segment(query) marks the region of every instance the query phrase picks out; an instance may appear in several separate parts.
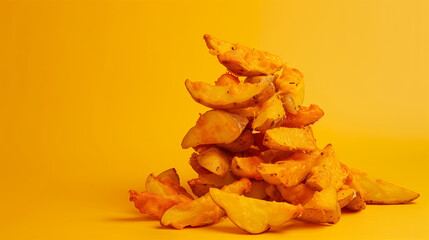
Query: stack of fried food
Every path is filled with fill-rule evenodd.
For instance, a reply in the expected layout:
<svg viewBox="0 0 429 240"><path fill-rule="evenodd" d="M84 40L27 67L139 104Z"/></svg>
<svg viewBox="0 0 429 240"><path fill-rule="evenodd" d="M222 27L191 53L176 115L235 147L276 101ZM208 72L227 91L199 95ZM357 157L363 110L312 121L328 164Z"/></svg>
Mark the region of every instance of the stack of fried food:
<svg viewBox="0 0 429 240"><path fill-rule="evenodd" d="M264 232L272 226L277 226L293 219L322 224L334 224L339 222L343 207L357 212L366 208L366 204L397 204L408 203L419 197L417 193L381 180L370 177L365 173L351 168L340 162L330 144L323 148L318 147L310 127L325 114L318 105L301 106L304 96L303 76L298 70L286 66L281 58L270 53L216 39L212 36L205 34L204 39L210 51L227 69L227 73L221 75L213 85L201 82L185 81L186 88L195 101L212 109L199 116L195 126L190 129L182 141L183 149L193 148L195 152L190 156L190 165L198 174L198 178L187 181L196 199L180 185L179 178L174 168L168 170L156 176L152 174L146 180L146 191L142 192L130 191L130 199L141 212L158 218L163 226L168 226L179 229L189 226L195 227L216 223L225 215L241 229L254 234Z"/></svg>

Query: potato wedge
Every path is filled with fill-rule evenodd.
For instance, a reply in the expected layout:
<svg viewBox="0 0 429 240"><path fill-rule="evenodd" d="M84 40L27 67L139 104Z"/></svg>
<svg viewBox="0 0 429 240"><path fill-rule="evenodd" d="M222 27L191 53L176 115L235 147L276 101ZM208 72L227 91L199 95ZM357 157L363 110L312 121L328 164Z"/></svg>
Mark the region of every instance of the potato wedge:
<svg viewBox="0 0 429 240"><path fill-rule="evenodd" d="M263 143L268 148L286 151L302 151L311 152L317 149L317 147L311 128L307 127L303 128L290 128L281 127L277 128L268 129L265 133Z"/></svg>
<svg viewBox="0 0 429 240"><path fill-rule="evenodd" d="M230 143L239 137L246 126L248 122L247 118L243 117L239 115L220 110L212 110L207 112L200 116L195 126L190 129L182 141L182 148L186 149L191 147L195 147L201 145L209 144Z"/></svg>
<svg viewBox="0 0 429 240"><path fill-rule="evenodd" d="M218 146L229 151L230 152L234 153L241 152L248 150L254 143L254 138L252 132L253 131L249 129L245 129L242 133L237 139L230 143L226 144L217 144L217 146Z"/></svg>
<svg viewBox="0 0 429 240"><path fill-rule="evenodd" d="M167 210L162 217L160 223L164 226L170 226L177 229L182 229L187 226L191 226L195 227L200 226L211 224L219 221L219 219L226 213L216 204L215 204L209 194L207 194L199 198L189 202L185 202L175 205ZM223 191L235 193L240 194L250 191L251 187L251 183L250 180L244 178L231 184L223 187Z"/></svg>
<svg viewBox="0 0 429 240"><path fill-rule="evenodd" d="M252 184L251 190L249 192L245 193L244 192L244 196L257 199L266 200L268 196L266 193L265 189L268 185L266 182L262 181L255 180L251 180Z"/></svg>
<svg viewBox="0 0 429 240"><path fill-rule="evenodd" d="M281 126L285 127L294 128L302 128L309 125L313 124L318 121L318 120L324 116L324 113L322 109L317 105L312 104L308 107L301 106L300 108L295 115L288 112L286 113L286 117L283 121L281 125Z"/></svg>
<svg viewBox="0 0 429 240"><path fill-rule="evenodd" d="M171 168L157 175L157 177L161 180L170 180L180 185L180 179L175 168Z"/></svg>
<svg viewBox="0 0 429 240"><path fill-rule="evenodd" d="M215 83L216 86L223 86L238 85L240 83L239 78L231 74L227 73L226 74L222 74L217 80Z"/></svg>
<svg viewBox="0 0 429 240"><path fill-rule="evenodd" d="M244 83L250 83L254 84L266 82L274 82L278 76L277 74L273 74L275 75L259 76L255 76L247 77L244 81Z"/></svg>
<svg viewBox="0 0 429 240"><path fill-rule="evenodd" d="M354 196L353 198L345 207L348 209L356 211L364 210L366 207L366 205L364 199L362 197L361 193L358 191L357 191Z"/></svg>
<svg viewBox="0 0 429 240"><path fill-rule="evenodd" d="M210 35L207 34L203 36L207 46L210 50L210 53L217 56L220 63L224 65L231 72L239 76L247 76L270 75L282 68L283 62L281 58L268 52L254 49L239 44L235 44L220 40Z"/></svg>
<svg viewBox="0 0 429 240"><path fill-rule="evenodd" d="M297 185L292 187L285 187L285 186L281 184L277 185L277 187L283 199L290 203L294 205L298 205L299 204L304 205L311 200L315 192L316 191L308 187L305 184L301 183Z"/></svg>
<svg viewBox="0 0 429 240"><path fill-rule="evenodd" d="M200 174L198 178L192 179L188 181L188 185L189 185L193 193L198 197L200 197L208 193L210 187L219 188L221 188L227 185L231 184L236 181L235 177L229 172L224 176L222 177L212 173L208 174Z"/></svg>
<svg viewBox="0 0 429 240"><path fill-rule="evenodd" d="M263 161L259 156L243 157L239 157L237 156L232 159L231 166L231 170L236 176L253 179L258 180L262 180L262 178L261 174L257 171L257 167L258 167L260 163L263 163Z"/></svg>
<svg viewBox="0 0 429 240"><path fill-rule="evenodd" d="M402 204L409 203L413 201L419 197L419 194L413 191L397 186L393 184L380 179L376 179L363 172L356 169L351 169L352 179L352 183L351 187L355 189L360 192L365 203L370 204Z"/></svg>
<svg viewBox="0 0 429 240"><path fill-rule="evenodd" d="M196 173L201 174L211 174L211 172L206 169L199 164L198 161L198 154L196 153L192 153L189 163L192 168Z"/></svg>
<svg viewBox="0 0 429 240"><path fill-rule="evenodd" d="M292 114L297 114L301 104L303 103L304 95L304 86L303 75L300 71L296 69L290 68L285 65L283 68L283 71L280 77L275 80L276 91L278 92L283 103L286 111Z"/></svg>
<svg viewBox="0 0 429 240"><path fill-rule="evenodd" d="M247 118L249 120L253 120L257 113L257 106L253 106L255 107L240 108L234 109L230 109L226 110L226 111L240 115Z"/></svg>
<svg viewBox="0 0 429 240"><path fill-rule="evenodd" d="M181 194L193 199L193 197L181 186L175 182L172 181L168 179L162 180L158 177L157 177L152 174L151 174L147 177L145 185L146 187L146 191L161 195L162 196Z"/></svg>
<svg viewBox="0 0 429 240"><path fill-rule="evenodd" d="M340 208L342 208L349 204L356 196L356 191L353 189L340 189L337 193L337 197Z"/></svg>
<svg viewBox="0 0 429 240"><path fill-rule="evenodd" d="M205 106L216 109L224 109L222 110L245 108L255 106L268 100L274 95L275 91L274 85L269 82L260 83L258 84L242 83L235 85L215 86L202 82L193 82L187 79L185 83L187 90L195 101Z"/></svg>
<svg viewBox="0 0 429 240"><path fill-rule="evenodd" d="M324 188L321 192L315 191L315 192L311 200L306 203L303 207L304 208L302 214L298 219L305 221L319 223L328 223L333 224L337 223L340 219L341 215L341 209L337 199L337 195L336 191L334 187Z"/></svg>
<svg viewBox="0 0 429 240"><path fill-rule="evenodd" d="M210 195L214 202L224 210L229 218L236 226L245 231L254 234L261 233L269 229L270 226L277 226L293 219L300 215L302 208L300 205L296 206L283 202L272 202L241 196L235 193L230 193L214 188L210 188Z"/></svg>
<svg viewBox="0 0 429 240"><path fill-rule="evenodd" d="M297 185L303 181L319 157L319 153L317 152L312 153L314 154L296 153L286 160L278 161L274 164L264 163L259 164L257 170L262 176L263 180L268 183L276 185L281 184L287 187L291 187Z"/></svg>
<svg viewBox="0 0 429 240"><path fill-rule="evenodd" d="M164 195L164 196L157 194L149 192L143 192L139 193L130 189L130 196L129 200L133 202L136 208L143 214L147 214L155 217L160 219L165 212L167 210L173 206L178 204L182 202L189 202L193 200L181 194L171 195Z"/></svg>
<svg viewBox="0 0 429 240"><path fill-rule="evenodd" d="M228 172L230 168L230 165L232 157L230 154L219 148L215 147L212 147L202 152L197 156L197 160L199 164L199 165L203 167L212 173L213 173L219 176L225 176Z"/></svg>
<svg viewBox="0 0 429 240"><path fill-rule="evenodd" d="M286 114L282 102L277 95L275 95L261 105L257 114L255 118L252 123L252 129L260 131L265 131L271 128L277 127L282 123L285 118Z"/></svg>
<svg viewBox="0 0 429 240"><path fill-rule="evenodd" d="M333 148L331 144L328 144L323 150L320 157L315 166L311 170L308 175L306 181L306 185L316 190L320 191L326 187L333 186L337 191L345 183L348 178L349 174L349 170L347 166L343 164L338 160L336 156Z"/></svg>

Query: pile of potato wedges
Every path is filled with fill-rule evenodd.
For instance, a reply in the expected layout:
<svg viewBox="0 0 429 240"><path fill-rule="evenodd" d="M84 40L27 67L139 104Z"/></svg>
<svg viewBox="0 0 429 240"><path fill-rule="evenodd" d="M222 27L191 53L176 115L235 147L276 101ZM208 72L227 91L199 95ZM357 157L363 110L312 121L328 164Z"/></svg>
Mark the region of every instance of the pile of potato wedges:
<svg viewBox="0 0 429 240"><path fill-rule="evenodd" d="M179 176L174 168L166 170L158 175L149 175L146 181L146 191L142 192L130 191L130 200L141 213L156 217L162 225L180 229L214 224L226 215L237 227L249 233L255 234L264 232L272 226L278 226L293 219L320 224L335 224L340 220L342 208L346 208L353 211L360 211L366 208L366 204L399 204L408 203L418 198L418 193L369 176L365 173L347 166L338 159L331 144L321 148L316 143L311 126L324 116L323 110L317 105L302 106L304 95L304 85L302 73L296 69L288 67L280 57L267 52L220 40L210 35L205 35L204 39L211 54L216 56L221 64L228 70L212 84L186 80L185 85L192 98L199 103L211 109L201 114L196 123L186 134L181 144L184 149L192 148L194 151L190 157L189 163L199 177L189 180L188 184L193 194L188 193L180 184Z"/></svg>

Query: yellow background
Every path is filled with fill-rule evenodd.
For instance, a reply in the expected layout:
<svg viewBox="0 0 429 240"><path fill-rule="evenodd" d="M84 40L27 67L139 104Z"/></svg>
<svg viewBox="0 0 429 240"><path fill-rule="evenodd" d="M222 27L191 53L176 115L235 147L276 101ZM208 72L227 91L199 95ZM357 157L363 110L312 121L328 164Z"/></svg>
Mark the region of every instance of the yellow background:
<svg viewBox="0 0 429 240"><path fill-rule="evenodd" d="M429 214L428 189L429 153L429 1L143 1L4 1L0 2L0 159L1 207L0 230L3 239L168 239L219 238L241 239L247 236L226 219L214 226L180 231L160 227L159 223L139 214L128 200L128 189L143 190L146 176L175 166L184 184L195 175L187 163L191 150L182 150L179 142L205 108L192 101L184 86L184 79L212 82L226 70L207 51L202 35L208 32L223 39L267 50L280 56L291 66L299 69L305 74L306 92L305 106L315 102L325 110L325 117L313 127L320 147L332 142L342 162L366 171L373 175L419 192L421 196L414 204L395 206L369 206L363 212L345 214L336 226L320 226L300 223L278 228L254 238L329 239L335 237L353 239L429 239Z"/></svg>

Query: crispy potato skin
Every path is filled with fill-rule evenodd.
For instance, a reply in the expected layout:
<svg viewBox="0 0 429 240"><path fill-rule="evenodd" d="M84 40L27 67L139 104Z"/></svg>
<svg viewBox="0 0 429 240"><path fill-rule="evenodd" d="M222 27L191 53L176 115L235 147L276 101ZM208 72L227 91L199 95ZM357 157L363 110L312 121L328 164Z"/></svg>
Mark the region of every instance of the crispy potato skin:
<svg viewBox="0 0 429 240"><path fill-rule="evenodd" d="M159 174L156 176L162 180L170 180L180 185L180 179L175 168L170 168Z"/></svg>
<svg viewBox="0 0 429 240"><path fill-rule="evenodd" d="M218 144L216 145L232 153L243 152L247 150L253 145L255 140L254 139L252 132L253 131L249 129L245 129L242 133L237 139L230 143L226 144Z"/></svg>
<svg viewBox="0 0 429 240"><path fill-rule="evenodd" d="M356 195L356 191L353 189L342 189L337 192L337 196L338 202L341 208L345 207L347 205L354 199L355 199Z"/></svg>
<svg viewBox="0 0 429 240"><path fill-rule="evenodd" d="M239 78L231 74L227 73L226 74L222 74L217 80L215 83L216 86L223 86L238 85L240 83Z"/></svg>
<svg viewBox="0 0 429 240"><path fill-rule="evenodd" d="M318 120L324 116L324 112L318 105L312 104L309 107L301 106L295 115L287 112L286 117L281 124L282 127L297 128L302 128L309 125L313 124L318 121Z"/></svg>
<svg viewBox="0 0 429 240"><path fill-rule="evenodd" d="M211 173L205 174L199 174L199 177L188 181L188 185L189 185L193 193L198 197L200 197L208 193L210 187L219 188L221 188L227 185L231 184L237 180L229 171L225 176L219 176L215 174Z"/></svg>
<svg viewBox="0 0 429 240"><path fill-rule="evenodd" d="M321 192L315 191L311 199L303 206L304 208L302 214L299 218L300 220L317 223L325 223L336 224L340 220L341 214L341 209L337 199L337 193L334 187L325 188Z"/></svg>
<svg viewBox="0 0 429 240"><path fill-rule="evenodd" d="M269 75L274 73L282 68L283 62L281 58L268 52L250 48L240 44L235 44L220 40L210 35L207 34L203 36L210 51L210 53L217 56L220 63L224 65L231 72L239 76L250 76Z"/></svg>
<svg viewBox="0 0 429 240"><path fill-rule="evenodd" d="M193 82L187 79L185 85L192 98L197 102L207 107L215 109L223 109L225 110L252 107L264 102L271 98L275 92L275 88L272 82L265 82L257 84L242 83L231 85L214 86L203 82Z"/></svg>
<svg viewBox="0 0 429 240"><path fill-rule="evenodd" d="M257 114L254 119L252 123L252 128L259 131L265 131L271 128L278 127L282 123L286 116L282 101L278 97L278 95L274 95L260 106Z"/></svg>
<svg viewBox="0 0 429 240"><path fill-rule="evenodd" d="M281 184L277 185L277 187L283 199L292 204L295 205L301 204L304 205L311 200L315 192L315 190L308 188L305 184L301 183L297 185L292 187L285 187L285 186Z"/></svg>
<svg viewBox="0 0 429 240"><path fill-rule="evenodd" d="M143 192L139 193L133 190L129 190L130 196L129 200L134 202L136 208L143 214L147 214L156 218L161 219L162 215L171 207L182 202L188 202L193 200L181 194L171 195L161 196L161 195L149 192Z"/></svg>
<svg viewBox="0 0 429 240"><path fill-rule="evenodd" d="M248 122L248 119L240 115L220 110L210 110L199 117L199 118L195 126L190 129L182 141L182 148L186 149L192 147L196 147L200 145L230 143L239 137L245 128Z"/></svg>
<svg viewBox="0 0 429 240"><path fill-rule="evenodd" d="M266 147L279 150L286 151L304 151L309 152L316 151L317 147L311 128L307 127L303 128L290 128L281 127L277 128L273 128L266 131L264 136L263 143Z"/></svg>
<svg viewBox="0 0 429 240"><path fill-rule="evenodd" d="M150 174L146 180L146 191L161 195L162 196L173 195L180 194L188 197L193 200L193 197L181 186L175 182L171 180L167 179L162 180L158 177L153 175L154 174Z"/></svg>
<svg viewBox="0 0 429 240"><path fill-rule="evenodd" d="M212 147L202 152L197 156L197 160L200 166L204 167L206 169L212 173L213 173L220 176L225 176L228 172L230 170L231 154L217 147Z"/></svg>

